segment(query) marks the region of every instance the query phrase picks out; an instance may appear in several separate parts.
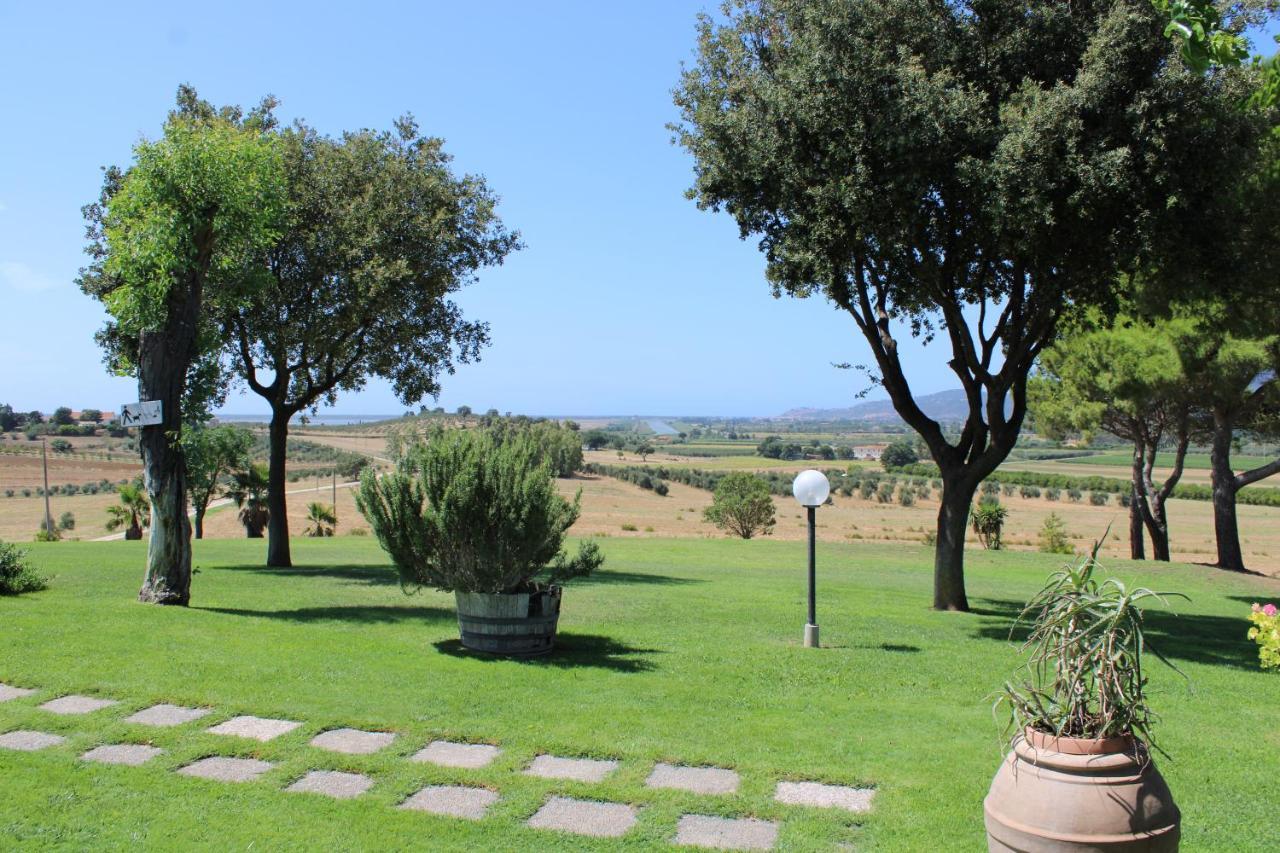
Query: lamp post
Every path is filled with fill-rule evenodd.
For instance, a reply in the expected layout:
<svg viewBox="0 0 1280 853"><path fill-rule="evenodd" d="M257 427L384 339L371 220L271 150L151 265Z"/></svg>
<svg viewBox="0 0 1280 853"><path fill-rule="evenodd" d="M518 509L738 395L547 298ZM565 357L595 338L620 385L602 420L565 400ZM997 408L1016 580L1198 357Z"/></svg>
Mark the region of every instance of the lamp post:
<svg viewBox="0 0 1280 853"><path fill-rule="evenodd" d="M826 502L830 491L829 481L820 471L810 469L799 473L793 482L793 494L799 503L807 508L808 521L808 620L804 630L804 646L815 648L819 647L819 631L816 618L816 595L815 591L816 573L816 508Z"/></svg>

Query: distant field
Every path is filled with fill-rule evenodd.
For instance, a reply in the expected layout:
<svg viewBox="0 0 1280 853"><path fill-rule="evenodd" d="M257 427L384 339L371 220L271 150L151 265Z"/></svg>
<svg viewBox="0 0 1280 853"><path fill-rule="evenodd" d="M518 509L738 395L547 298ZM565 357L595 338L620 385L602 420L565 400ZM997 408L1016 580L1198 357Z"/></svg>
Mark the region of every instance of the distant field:
<svg viewBox="0 0 1280 853"><path fill-rule="evenodd" d="M1132 457L1129 453L1106 453L1094 455L1075 457L1053 461L1065 464L1078 465L1130 466ZM1272 462L1272 457L1248 456L1232 456L1232 465L1238 472ZM1210 456L1206 454L1189 453L1184 460L1184 469L1203 470L1210 470ZM1165 469L1171 468L1174 459L1171 453L1161 453L1157 455L1156 466Z"/></svg>

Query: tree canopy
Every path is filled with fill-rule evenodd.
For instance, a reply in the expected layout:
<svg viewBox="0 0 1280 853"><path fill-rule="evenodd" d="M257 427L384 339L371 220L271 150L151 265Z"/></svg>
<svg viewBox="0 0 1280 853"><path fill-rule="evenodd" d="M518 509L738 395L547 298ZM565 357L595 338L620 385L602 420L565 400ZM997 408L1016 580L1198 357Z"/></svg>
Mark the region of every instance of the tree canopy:
<svg viewBox="0 0 1280 853"><path fill-rule="evenodd" d="M963 581L963 539L971 496L1015 444L1026 410L1026 377L1065 314L1093 304L1115 309L1118 273L1133 269L1158 241L1198 239L1191 227L1205 200L1247 168L1263 123L1238 105L1248 92L1240 71L1198 75L1170 57L1175 48L1161 35L1167 22L1147 0L921 3L911 0L734 0L725 21L701 18L697 62L686 70L674 97L683 117L674 132L696 161L692 194L700 206L733 214L743 237L757 236L774 292L803 297L819 294L850 316L873 354L872 378L884 386L900 416L920 434L943 475L944 493L939 517L934 606L967 610ZM904 333L944 342L946 359L970 402L968 419L954 441L918 406L898 353Z"/></svg>

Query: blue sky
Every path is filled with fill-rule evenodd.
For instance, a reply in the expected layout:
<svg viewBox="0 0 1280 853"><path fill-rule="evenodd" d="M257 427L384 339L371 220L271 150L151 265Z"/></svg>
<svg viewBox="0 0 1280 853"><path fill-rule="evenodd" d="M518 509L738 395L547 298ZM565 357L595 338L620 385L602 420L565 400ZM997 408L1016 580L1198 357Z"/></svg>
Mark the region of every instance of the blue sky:
<svg viewBox="0 0 1280 853"><path fill-rule="evenodd" d="M1 4L0 14L0 112L0 303L4 310L0 347L0 402L48 411L60 404L111 408L136 398L134 381L107 375L91 337L105 316L72 282L84 258L81 206L97 196L101 165L128 163L132 143L157 133L179 83L189 82L214 103L252 104L268 92L282 99L282 118L303 117L326 133L363 127L385 128L404 111L415 114L424 132L443 137L460 170L483 173L503 200L500 211L508 226L521 230L528 247L482 278L458 299L470 316L490 322L493 342L481 361L446 378L439 405L543 414L774 414L794 406L848 406L865 381L830 364L869 357L851 321L820 300L773 299L763 279L763 263L752 242L741 242L728 215L703 213L682 196L691 179L691 163L664 126L676 117L669 93L693 47L695 14L715 3L670 0L641 4L547 2L306 4L254 3ZM912 348L907 359L916 390L930 392L953 387L941 350ZM394 413L404 409L384 383L374 379L365 391L343 396L333 412ZM245 413L266 411L257 396L232 394L226 410Z"/></svg>

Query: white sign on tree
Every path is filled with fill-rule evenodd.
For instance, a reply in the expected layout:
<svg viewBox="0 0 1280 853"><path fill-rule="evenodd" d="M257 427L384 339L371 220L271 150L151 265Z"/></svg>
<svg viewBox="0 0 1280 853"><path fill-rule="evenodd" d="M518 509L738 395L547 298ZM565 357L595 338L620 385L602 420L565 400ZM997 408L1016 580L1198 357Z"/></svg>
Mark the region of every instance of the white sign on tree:
<svg viewBox="0 0 1280 853"><path fill-rule="evenodd" d="M154 400L122 405L120 419L121 427L137 427L162 424L162 403L158 400Z"/></svg>

